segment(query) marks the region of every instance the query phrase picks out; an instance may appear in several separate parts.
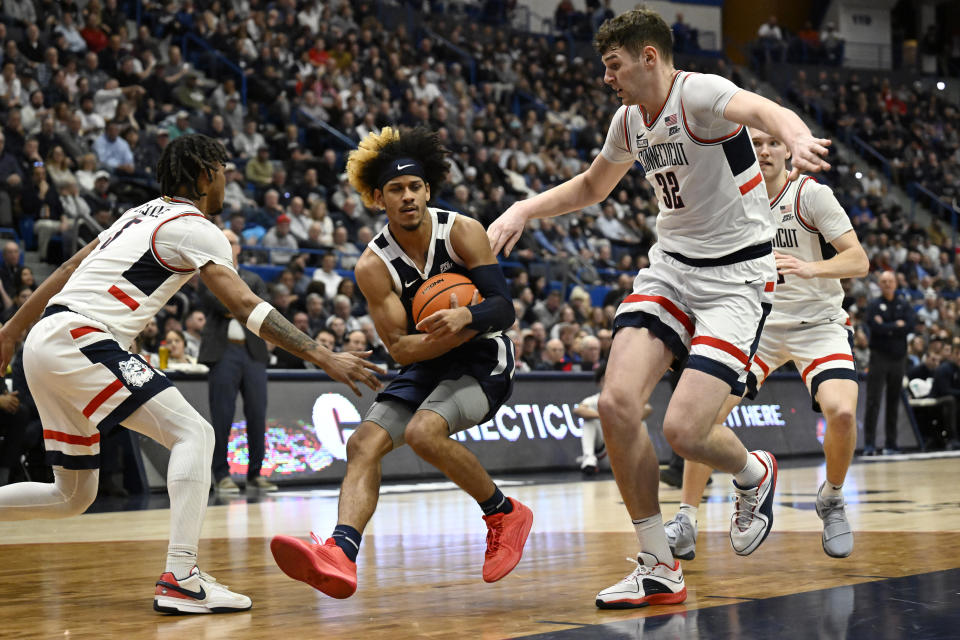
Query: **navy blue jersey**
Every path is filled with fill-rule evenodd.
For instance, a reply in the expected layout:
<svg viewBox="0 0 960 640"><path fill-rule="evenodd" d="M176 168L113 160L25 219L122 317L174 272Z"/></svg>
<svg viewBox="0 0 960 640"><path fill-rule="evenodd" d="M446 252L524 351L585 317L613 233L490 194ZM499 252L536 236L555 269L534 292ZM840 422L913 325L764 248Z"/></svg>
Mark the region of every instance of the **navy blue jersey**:
<svg viewBox="0 0 960 640"><path fill-rule="evenodd" d="M378 395L377 400L397 399L416 409L442 380L453 379L468 375L477 379L487 396L490 407L488 420L509 396L512 390L514 363L513 343L501 330L481 335L437 358L412 364L403 368L397 378ZM436 275L448 272L458 273L469 277L469 270L453 248L450 237L457 213L428 207L431 224L431 242L422 272L391 235L388 224L372 239L368 246L386 265L392 280L392 288L400 299L407 314L407 334L417 333L413 320L412 300L423 282Z"/></svg>

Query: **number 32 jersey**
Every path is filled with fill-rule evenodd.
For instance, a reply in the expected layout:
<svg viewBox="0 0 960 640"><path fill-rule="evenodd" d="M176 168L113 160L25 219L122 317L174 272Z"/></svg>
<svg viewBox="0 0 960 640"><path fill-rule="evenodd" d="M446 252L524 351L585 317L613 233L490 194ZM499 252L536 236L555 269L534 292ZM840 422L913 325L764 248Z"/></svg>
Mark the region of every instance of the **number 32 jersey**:
<svg viewBox="0 0 960 640"><path fill-rule="evenodd" d="M61 291L49 301L49 305L63 305L73 311L103 324L123 347L127 348L148 323L179 289L205 265L211 261L234 270L230 244L222 232L190 202L174 198L160 197L127 211L99 236L100 243L81 263Z"/></svg>
<svg viewBox="0 0 960 640"><path fill-rule="evenodd" d="M674 74L668 97L657 113L649 114L642 106L621 106L612 120L602 152L606 159L615 163L635 161L641 165L659 197L658 233L660 246L664 251L678 253L691 258L718 258L750 246L770 241L774 232L762 176L747 128L725 119L723 114L728 102L740 89L731 82L719 76L678 71Z"/></svg>

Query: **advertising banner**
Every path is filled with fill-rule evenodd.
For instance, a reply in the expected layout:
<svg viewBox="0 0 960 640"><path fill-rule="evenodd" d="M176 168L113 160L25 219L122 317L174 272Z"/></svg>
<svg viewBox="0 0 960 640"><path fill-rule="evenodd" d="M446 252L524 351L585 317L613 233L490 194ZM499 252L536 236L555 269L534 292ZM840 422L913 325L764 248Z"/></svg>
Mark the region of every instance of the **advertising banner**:
<svg viewBox="0 0 960 640"><path fill-rule="evenodd" d="M361 398L353 395L346 387L316 373L271 373L268 389L266 452L262 473L273 481L334 482L341 480L346 471L346 443L376 396L367 390ZM578 401L598 391L590 374L556 374L519 374L512 397L500 408L492 420L452 436L472 450L491 473L498 474L577 467L581 432L580 421L572 412ZM749 449L767 449L780 456L820 454L825 426L822 415L812 410L810 397L797 374L773 374L754 401L746 400L731 413L727 423ZM435 469L418 458L408 447L401 447L384 457L382 470L384 479L412 478L439 475ZM653 412L646 423L661 463L669 459L671 452L662 433L662 421L672 392L666 379L657 385L651 398ZM238 400L236 416L228 447L228 458L233 475L246 476L248 453L242 406ZM209 406L206 380L200 378L176 378L175 385L198 411L209 420ZM160 487L166 466L166 450L150 441L143 441L143 455L158 472L151 475L151 484ZM916 440L904 411L900 411L900 447L916 448ZM865 394L865 383L860 383L860 424Z"/></svg>

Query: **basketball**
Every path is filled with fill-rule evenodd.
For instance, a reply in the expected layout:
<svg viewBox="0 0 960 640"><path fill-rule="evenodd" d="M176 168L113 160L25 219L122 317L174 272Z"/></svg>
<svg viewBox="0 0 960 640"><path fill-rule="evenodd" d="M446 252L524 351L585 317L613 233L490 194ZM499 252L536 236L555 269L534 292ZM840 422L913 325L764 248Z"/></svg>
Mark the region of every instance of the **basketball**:
<svg viewBox="0 0 960 640"><path fill-rule="evenodd" d="M467 306L471 301L474 293L477 289L470 279L463 275L455 273L443 273L430 278L421 285L414 297L412 303L412 312L415 325L438 310L450 308L450 293L456 294L459 306Z"/></svg>

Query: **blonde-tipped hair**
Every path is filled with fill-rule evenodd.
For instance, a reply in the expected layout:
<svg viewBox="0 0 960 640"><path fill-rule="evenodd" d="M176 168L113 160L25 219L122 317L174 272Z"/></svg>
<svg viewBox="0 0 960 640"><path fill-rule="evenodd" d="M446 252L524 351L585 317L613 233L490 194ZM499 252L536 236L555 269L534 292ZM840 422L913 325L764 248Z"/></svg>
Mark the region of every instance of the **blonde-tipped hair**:
<svg viewBox="0 0 960 640"><path fill-rule="evenodd" d="M360 195L363 203L368 208L376 208L374 193L378 186L369 182L369 172L365 170L379 158L381 150L389 143L399 141L401 132L389 126L383 128L380 133L371 132L359 143L358 148L350 152L346 166L346 170L350 183Z"/></svg>
<svg viewBox="0 0 960 640"><path fill-rule="evenodd" d="M445 180L448 169L447 160L448 150L443 147L435 133L423 127L401 130L391 127L385 127L378 133L370 133L359 143L358 148L349 154L346 169L350 183L360 195L364 206L371 208L377 208L374 193L381 185L377 184L383 171L393 162L400 158L413 158L423 166L424 180L433 189L438 189Z"/></svg>

